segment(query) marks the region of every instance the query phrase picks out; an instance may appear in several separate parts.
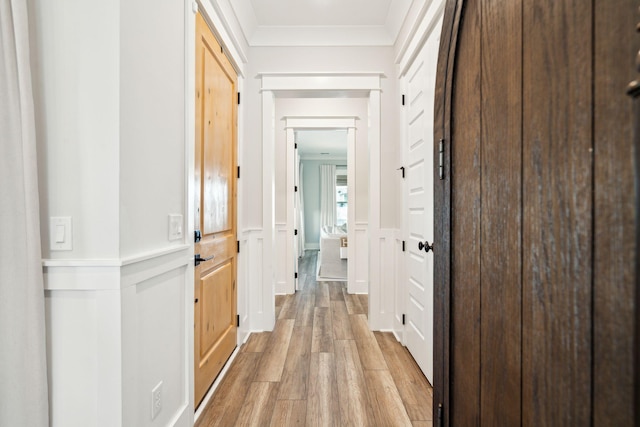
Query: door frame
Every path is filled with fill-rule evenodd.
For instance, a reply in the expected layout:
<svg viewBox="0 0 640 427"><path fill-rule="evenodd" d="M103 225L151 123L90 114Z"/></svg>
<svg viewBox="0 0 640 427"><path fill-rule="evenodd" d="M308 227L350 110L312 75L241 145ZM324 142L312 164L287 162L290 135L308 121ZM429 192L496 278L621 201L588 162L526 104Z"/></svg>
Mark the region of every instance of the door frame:
<svg viewBox="0 0 640 427"><path fill-rule="evenodd" d="M295 223L294 194L291 190L295 184L294 172L296 159L295 140L295 131L300 130L316 130L343 129L347 130L347 183L355 183L355 148L356 141L355 136L357 116L341 116L337 117L325 116L283 116L285 122L287 162L287 175L286 179L287 197L287 210L286 214L287 228L287 288L290 294L297 290L294 272L298 272L297 265L297 254L294 254ZM349 190L348 195L348 227L347 236L348 242L355 242L355 218L356 192ZM347 262L348 271L347 278L347 291L355 294L355 270L352 262ZM355 244L348 244L348 259L355 260Z"/></svg>
<svg viewBox="0 0 640 427"><path fill-rule="evenodd" d="M261 83L262 106L263 188L263 254L263 279L261 289L262 312L256 314L256 325L262 330L272 330L275 324L275 279L273 267L275 263L275 195L274 191L275 185L275 103L278 96L293 98L316 97L367 98L369 103L368 123L369 167L369 203L368 222L369 250L368 263L369 325L372 330L386 329L391 322L392 310L385 311L381 281L378 269L381 261L381 205L380 201L381 113L381 79L385 76L382 72L348 73L322 72L299 73L293 72L280 72L278 73L258 73Z"/></svg>
<svg viewBox="0 0 640 427"><path fill-rule="evenodd" d="M434 107L434 142L444 140L444 179L440 179L438 167L434 167L434 205L440 203L434 214L434 238L439 249L434 252L434 367L433 419L435 425L447 425L450 418L450 392L448 379L450 375L450 315L451 299L450 294L451 260L451 182L449 173L451 165L450 147L453 80L455 65L458 31L459 33L461 13L464 6L464 0L446 0L438 58L436 77L436 87ZM439 144L434 144L434 162L439 158Z"/></svg>

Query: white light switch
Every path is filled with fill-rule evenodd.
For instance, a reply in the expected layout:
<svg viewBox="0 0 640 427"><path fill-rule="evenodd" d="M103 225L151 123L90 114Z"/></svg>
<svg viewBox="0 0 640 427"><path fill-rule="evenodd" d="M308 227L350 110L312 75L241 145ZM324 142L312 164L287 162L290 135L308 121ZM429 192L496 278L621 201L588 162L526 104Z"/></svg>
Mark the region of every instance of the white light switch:
<svg viewBox="0 0 640 427"><path fill-rule="evenodd" d="M50 217L50 249L53 251L67 251L72 250L72 221L71 217Z"/></svg>
<svg viewBox="0 0 640 427"><path fill-rule="evenodd" d="M168 237L169 241L181 239L183 236L183 216L180 214L169 214L169 228Z"/></svg>

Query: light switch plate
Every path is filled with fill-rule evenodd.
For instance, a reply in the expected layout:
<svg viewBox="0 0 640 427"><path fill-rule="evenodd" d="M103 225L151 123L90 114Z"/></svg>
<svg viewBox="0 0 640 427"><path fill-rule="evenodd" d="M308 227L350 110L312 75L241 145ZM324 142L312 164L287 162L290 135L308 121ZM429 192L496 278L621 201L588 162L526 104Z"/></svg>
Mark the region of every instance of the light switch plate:
<svg viewBox="0 0 640 427"><path fill-rule="evenodd" d="M181 239L183 236L183 216L180 214L169 214L169 224L168 239L171 241Z"/></svg>
<svg viewBox="0 0 640 427"><path fill-rule="evenodd" d="M50 217L50 250L55 251L70 251L73 249L72 244L72 217Z"/></svg>

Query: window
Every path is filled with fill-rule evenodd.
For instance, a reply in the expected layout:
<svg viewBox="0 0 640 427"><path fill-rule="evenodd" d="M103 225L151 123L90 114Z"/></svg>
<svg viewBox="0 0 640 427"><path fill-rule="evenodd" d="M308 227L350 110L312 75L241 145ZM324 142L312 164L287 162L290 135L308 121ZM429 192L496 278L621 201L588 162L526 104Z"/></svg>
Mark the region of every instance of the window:
<svg viewBox="0 0 640 427"><path fill-rule="evenodd" d="M336 225L339 226L343 225L347 223L348 213L347 195L348 193L347 179L346 170L344 171L344 175L340 174L341 170L338 170L336 176Z"/></svg>

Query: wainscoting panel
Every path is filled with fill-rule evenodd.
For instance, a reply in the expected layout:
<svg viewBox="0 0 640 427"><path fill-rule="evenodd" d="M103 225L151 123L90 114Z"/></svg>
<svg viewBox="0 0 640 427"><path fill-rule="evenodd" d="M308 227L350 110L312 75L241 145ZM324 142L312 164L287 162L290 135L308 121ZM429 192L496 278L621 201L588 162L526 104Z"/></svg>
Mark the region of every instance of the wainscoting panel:
<svg viewBox="0 0 640 427"><path fill-rule="evenodd" d="M193 256L190 245L181 245L124 259L108 260L45 260L44 267L48 357L50 381L52 426L73 425L120 426L126 425L149 426L163 425L186 426L192 422L193 409L190 404L193 337ZM150 391L162 381L163 408L151 421Z"/></svg>
<svg viewBox="0 0 640 427"><path fill-rule="evenodd" d="M348 262L350 263L349 268L353 268L355 271L353 283L348 283L348 292L351 293L369 294L369 252L368 223L360 223L356 223L354 232L355 236L355 240L353 250L349 251L351 257ZM352 245L351 241L348 245Z"/></svg>

